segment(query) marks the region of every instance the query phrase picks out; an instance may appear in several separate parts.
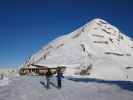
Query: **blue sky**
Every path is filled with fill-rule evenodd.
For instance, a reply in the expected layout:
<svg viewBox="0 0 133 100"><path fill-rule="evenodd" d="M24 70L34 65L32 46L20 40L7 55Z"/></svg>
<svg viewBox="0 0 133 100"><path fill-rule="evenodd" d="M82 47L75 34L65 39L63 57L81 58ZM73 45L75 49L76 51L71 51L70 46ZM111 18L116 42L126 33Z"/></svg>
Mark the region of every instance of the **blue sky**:
<svg viewBox="0 0 133 100"><path fill-rule="evenodd" d="M102 18L108 21L119 28L121 30L126 34L129 36L133 37L133 0L0 0L0 67L16 67L20 64L24 62L26 58L30 56L34 53L38 51L41 47L45 45L50 41L59 36L70 32L81 26L91 20L98 17L98 18Z"/></svg>

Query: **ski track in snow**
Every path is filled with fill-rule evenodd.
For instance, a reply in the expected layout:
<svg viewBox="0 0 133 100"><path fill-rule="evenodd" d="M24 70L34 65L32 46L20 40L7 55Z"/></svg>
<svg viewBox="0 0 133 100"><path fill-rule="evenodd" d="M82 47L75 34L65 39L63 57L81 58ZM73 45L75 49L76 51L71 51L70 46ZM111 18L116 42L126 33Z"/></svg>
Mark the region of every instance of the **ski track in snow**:
<svg viewBox="0 0 133 100"><path fill-rule="evenodd" d="M67 80L68 79L63 79L63 86L60 90L56 88L56 78L52 77L51 81L53 84L54 85L50 85L50 89L47 90L43 84L40 83L43 82L45 83L46 81L44 77L31 76L29 77L18 77L10 78L10 82L11 81L9 85L0 87L0 100L133 100L133 90L124 89L120 88L117 84L109 84L105 82L93 82L93 80L89 80L88 82L83 82L83 80L79 79L82 80L78 82ZM128 82L127 83L128 85ZM133 84L132 85L133 87Z"/></svg>

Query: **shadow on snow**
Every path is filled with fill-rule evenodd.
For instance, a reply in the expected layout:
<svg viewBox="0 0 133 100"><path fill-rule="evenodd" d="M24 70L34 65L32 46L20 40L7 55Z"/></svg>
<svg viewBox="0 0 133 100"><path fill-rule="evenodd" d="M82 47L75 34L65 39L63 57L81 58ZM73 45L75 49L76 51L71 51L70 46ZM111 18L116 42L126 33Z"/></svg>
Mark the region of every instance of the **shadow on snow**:
<svg viewBox="0 0 133 100"><path fill-rule="evenodd" d="M92 78L67 78L70 80L78 82L89 82L102 83L108 84L115 85L119 86L121 89L130 90L128 91L133 91L133 82L131 81L120 81L108 80L104 80Z"/></svg>
<svg viewBox="0 0 133 100"><path fill-rule="evenodd" d="M41 81L40 82L41 86L42 85L47 89L48 89L47 84L45 82ZM51 85L56 88L58 88L58 87L55 83L51 82L48 84Z"/></svg>

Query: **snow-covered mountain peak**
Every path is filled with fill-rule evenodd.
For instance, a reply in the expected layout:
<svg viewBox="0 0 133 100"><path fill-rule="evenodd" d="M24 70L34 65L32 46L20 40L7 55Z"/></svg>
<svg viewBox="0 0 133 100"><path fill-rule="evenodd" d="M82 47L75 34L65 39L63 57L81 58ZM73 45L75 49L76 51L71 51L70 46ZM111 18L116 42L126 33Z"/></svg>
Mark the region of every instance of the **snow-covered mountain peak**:
<svg viewBox="0 0 133 100"><path fill-rule="evenodd" d="M107 24L108 22L100 18L96 18L92 20L88 23L95 23L100 22L104 24Z"/></svg>
<svg viewBox="0 0 133 100"><path fill-rule="evenodd" d="M99 29L100 31L100 29L105 31L109 33L112 33L110 32L117 34L119 33L119 29L118 29L114 26L110 24L110 23L102 19L97 18L95 19L94 19L88 23L87 24L88 27L86 28L97 30L95 29Z"/></svg>
<svg viewBox="0 0 133 100"><path fill-rule="evenodd" d="M122 33L114 26L108 23L108 22L98 18L97 18L84 25L78 29L70 33L60 37L54 40L40 50L26 61L26 63L22 66L26 67L30 67L30 64L34 64L52 66L59 66L63 65L67 67L66 73L70 75L81 74L82 74L82 70L84 75L85 74L89 73L89 77L107 79L124 79L132 80L133 78L133 62L132 64L133 58L133 43L129 37Z"/></svg>

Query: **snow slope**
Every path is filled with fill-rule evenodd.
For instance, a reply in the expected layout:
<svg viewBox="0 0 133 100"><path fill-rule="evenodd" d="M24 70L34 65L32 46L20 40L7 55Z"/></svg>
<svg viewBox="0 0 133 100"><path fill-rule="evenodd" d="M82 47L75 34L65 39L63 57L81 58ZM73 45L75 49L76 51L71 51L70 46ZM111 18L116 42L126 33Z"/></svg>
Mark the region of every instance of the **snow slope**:
<svg viewBox="0 0 133 100"><path fill-rule="evenodd" d="M76 30L66 35L60 37L54 40L47 45L45 46L35 54L28 59L23 66L24 67L30 67L32 63L40 65L52 65L61 66L63 65L67 67L65 74L68 75L80 75L81 71L86 69L88 73L87 76L93 78L97 78L111 80L109 79L118 80L128 80L132 81L133 79L133 39L132 39L124 34L118 29L114 26L103 20L98 18L93 20Z"/></svg>

